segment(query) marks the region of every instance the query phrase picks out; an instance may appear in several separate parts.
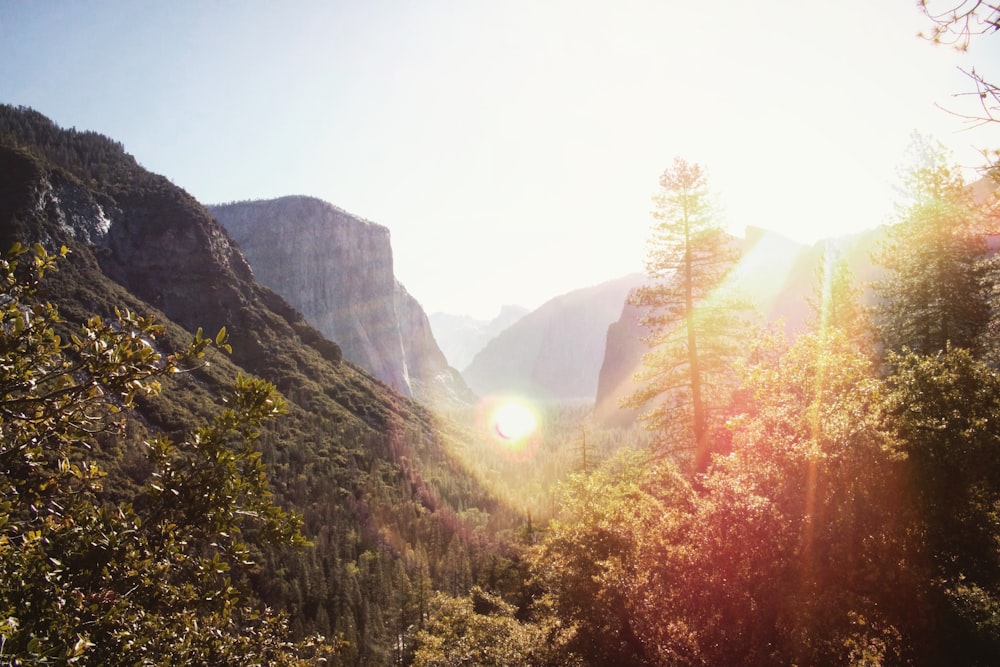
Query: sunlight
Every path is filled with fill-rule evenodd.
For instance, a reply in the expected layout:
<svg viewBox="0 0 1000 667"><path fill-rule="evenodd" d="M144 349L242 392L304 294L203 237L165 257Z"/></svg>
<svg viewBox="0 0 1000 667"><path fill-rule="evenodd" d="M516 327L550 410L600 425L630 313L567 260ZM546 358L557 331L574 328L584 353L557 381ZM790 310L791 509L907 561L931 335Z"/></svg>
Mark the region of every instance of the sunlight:
<svg viewBox="0 0 1000 667"><path fill-rule="evenodd" d="M499 404L493 411L490 418L490 428L500 439L512 443L518 442L529 436L537 430L538 422L535 414L525 403L515 400L509 400Z"/></svg>
<svg viewBox="0 0 1000 667"><path fill-rule="evenodd" d="M809 250L795 242L780 235L757 228L748 227L746 231L746 245L739 263L726 280L725 289L736 288L741 297L749 299L765 317L771 320L786 319L786 326L796 318L795 311L801 310L802 298L808 294L809 286L813 276L810 269L802 270L802 261Z"/></svg>

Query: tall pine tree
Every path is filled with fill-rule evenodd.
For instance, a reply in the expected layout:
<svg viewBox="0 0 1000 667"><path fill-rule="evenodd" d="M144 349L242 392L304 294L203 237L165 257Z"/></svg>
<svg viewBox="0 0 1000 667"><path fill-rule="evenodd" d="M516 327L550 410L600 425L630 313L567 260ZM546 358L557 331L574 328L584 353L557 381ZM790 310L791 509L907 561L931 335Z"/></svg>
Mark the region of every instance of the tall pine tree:
<svg viewBox="0 0 1000 667"><path fill-rule="evenodd" d="M898 351L907 348L921 354L932 354L952 346L978 351L990 317L988 294L984 287L987 274L985 232L982 215L958 168L947 163L947 154L941 145L918 136L914 141L915 165L905 178L910 201L901 211L900 221L890 229L890 236L873 259L888 270L886 278L874 285L879 302L874 311L873 323L878 339L887 351Z"/></svg>
<svg viewBox="0 0 1000 667"><path fill-rule="evenodd" d="M652 332L646 341L651 348L643 359L644 367L637 377L646 384L625 401L629 407L652 406L644 418L648 427L659 434L657 445L672 452L693 451L694 471L705 471L710 457L714 414L728 402L732 364L735 355L741 305L725 293L722 283L739 258L734 242L719 223L703 169L678 157L660 178L661 190L654 196L656 221L648 246L646 269L654 284L634 291L631 302L647 309L642 323Z"/></svg>

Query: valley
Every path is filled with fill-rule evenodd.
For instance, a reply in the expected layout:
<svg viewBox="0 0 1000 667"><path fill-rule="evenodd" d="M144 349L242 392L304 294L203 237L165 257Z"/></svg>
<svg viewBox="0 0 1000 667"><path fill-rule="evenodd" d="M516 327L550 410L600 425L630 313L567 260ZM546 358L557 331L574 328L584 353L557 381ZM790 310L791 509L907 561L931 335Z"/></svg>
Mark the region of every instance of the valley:
<svg viewBox="0 0 1000 667"><path fill-rule="evenodd" d="M99 133L62 128L32 108L0 105L0 246L6 247L0 344L0 656L58 664L484 665L851 664L985 664L1000 651L995 612L1000 598L998 441L991 425L1000 417L995 186L966 183L932 141L917 139L928 162L912 169L915 194L896 223L806 246L752 226L738 239L709 216L707 180L699 165L679 158L663 172L646 271L573 290L528 311L509 306L491 323L426 312L396 277L389 228L305 195L206 206Z"/></svg>

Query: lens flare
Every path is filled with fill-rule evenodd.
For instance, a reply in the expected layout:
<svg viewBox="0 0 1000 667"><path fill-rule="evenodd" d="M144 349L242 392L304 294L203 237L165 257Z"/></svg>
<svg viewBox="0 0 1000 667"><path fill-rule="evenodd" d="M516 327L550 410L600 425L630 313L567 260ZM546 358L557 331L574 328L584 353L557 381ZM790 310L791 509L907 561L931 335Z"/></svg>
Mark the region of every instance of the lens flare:
<svg viewBox="0 0 1000 667"><path fill-rule="evenodd" d="M506 401L497 406L493 412L490 421L491 427L496 434L503 440L511 442L517 442L531 435L538 427L537 419L532 410L522 403L515 401Z"/></svg>
<svg viewBox="0 0 1000 667"><path fill-rule="evenodd" d="M481 443L488 446L490 455L498 455L508 461L531 461L544 440L544 421L543 414L533 402L522 396L509 395L494 395L483 398L477 405L475 411L475 429Z"/></svg>

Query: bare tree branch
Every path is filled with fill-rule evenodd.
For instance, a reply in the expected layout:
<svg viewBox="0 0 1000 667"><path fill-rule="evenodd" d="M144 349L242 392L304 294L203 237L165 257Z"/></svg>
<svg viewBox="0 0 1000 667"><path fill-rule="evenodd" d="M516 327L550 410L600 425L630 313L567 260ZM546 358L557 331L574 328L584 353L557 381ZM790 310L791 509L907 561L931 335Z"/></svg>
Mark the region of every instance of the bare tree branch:
<svg viewBox="0 0 1000 667"><path fill-rule="evenodd" d="M931 7L931 0L919 0L919 8L934 24L929 34L921 33L921 37L937 43L949 44L963 51L967 49L972 37L1000 30L1000 3L981 0L962 0L957 5L953 4L942 12Z"/></svg>

